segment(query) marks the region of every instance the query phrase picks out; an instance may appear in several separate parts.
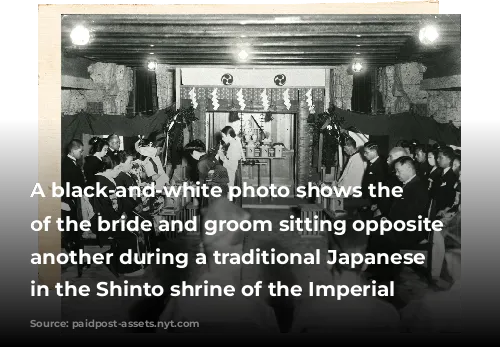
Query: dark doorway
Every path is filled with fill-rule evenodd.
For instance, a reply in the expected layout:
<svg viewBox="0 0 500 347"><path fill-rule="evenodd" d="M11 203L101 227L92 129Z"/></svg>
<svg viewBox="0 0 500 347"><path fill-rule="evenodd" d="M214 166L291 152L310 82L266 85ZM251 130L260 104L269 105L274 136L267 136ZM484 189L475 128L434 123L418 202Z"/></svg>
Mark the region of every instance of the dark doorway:
<svg viewBox="0 0 500 347"><path fill-rule="evenodd" d="M156 75L154 71L150 71L146 69L137 69L135 73L136 73L135 84L135 110L136 114L140 113L144 115L152 115L157 111L158 107L156 80Z"/></svg>
<svg viewBox="0 0 500 347"><path fill-rule="evenodd" d="M353 80L353 87L351 103L351 110L355 112L366 113L371 113L372 109L372 74L368 71L364 71L359 73L354 73Z"/></svg>

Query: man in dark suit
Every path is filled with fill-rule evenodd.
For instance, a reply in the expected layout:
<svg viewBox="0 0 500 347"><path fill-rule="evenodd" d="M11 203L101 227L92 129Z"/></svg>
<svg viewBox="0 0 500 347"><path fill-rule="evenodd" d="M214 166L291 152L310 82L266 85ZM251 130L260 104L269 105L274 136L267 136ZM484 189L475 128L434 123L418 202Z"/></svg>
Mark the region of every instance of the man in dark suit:
<svg viewBox="0 0 500 347"><path fill-rule="evenodd" d="M427 175L429 172L431 168L427 160L427 153L426 149L424 145L418 145L415 147L415 151L414 155L416 162L417 176L423 181L427 180Z"/></svg>
<svg viewBox="0 0 500 347"><path fill-rule="evenodd" d="M393 223L397 221L417 221L419 217L425 218L427 212L428 196L428 191L426 183L417 176L415 164L413 160L409 157L401 157L395 163L395 167L396 175L403 184L403 192L400 198L395 198L389 212L388 217ZM417 244L428 237L428 232L422 231L420 232L395 232L394 235L399 248L403 248L407 246L411 246Z"/></svg>
<svg viewBox="0 0 500 347"><path fill-rule="evenodd" d="M362 188L363 194L365 198L369 199L372 206L372 210L376 210L379 197L371 197L369 193L370 193L369 188L371 186L377 187L379 183L384 183L386 179L387 171L387 165L379 156L379 152L378 145L372 142L367 142L364 146L364 156L367 162L367 167L363 176L362 184Z"/></svg>
<svg viewBox="0 0 500 347"><path fill-rule="evenodd" d="M120 151L121 143L120 137L116 134L112 134L107 137L108 147L109 145L107 155L110 156L118 156Z"/></svg>
<svg viewBox="0 0 500 347"><path fill-rule="evenodd" d="M408 156L408 151L401 147L394 147L389 153L387 160L387 173L386 178L383 185L391 189L397 186L401 186L401 183L397 177L395 171L395 161L399 158L404 156ZM379 208L375 212L375 217L387 217L393 202L394 197L390 196L386 197L379 197L377 207Z"/></svg>
<svg viewBox="0 0 500 347"><path fill-rule="evenodd" d="M75 187L85 188L86 184L84 175L81 167L78 162L82 158L83 152L83 144L79 139L74 139L68 144L67 151L67 155L62 159L61 166L61 183L64 188L68 183L71 191ZM61 217L64 222L69 218L70 220L80 222L82 218L81 213L81 203L80 198L75 198L61 197ZM77 252L80 248L80 231L67 230L63 232L63 245L68 252L73 251ZM78 269L80 275L82 270L80 266Z"/></svg>
<svg viewBox="0 0 500 347"><path fill-rule="evenodd" d="M455 188L455 184L457 183L458 179L451 167L454 159L454 152L452 148L448 147L442 147L438 153L437 163L443 172L438 185L436 188L435 197L435 204L438 217L441 215L446 208L450 208L454 205L456 193Z"/></svg>

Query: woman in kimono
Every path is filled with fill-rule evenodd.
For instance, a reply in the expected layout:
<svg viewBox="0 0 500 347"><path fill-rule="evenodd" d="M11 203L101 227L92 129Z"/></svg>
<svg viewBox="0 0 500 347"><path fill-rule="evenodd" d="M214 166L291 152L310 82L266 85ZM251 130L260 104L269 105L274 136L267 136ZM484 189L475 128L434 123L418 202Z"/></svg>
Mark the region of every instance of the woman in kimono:
<svg viewBox="0 0 500 347"><path fill-rule="evenodd" d="M427 155L429 166L429 171L425 174L428 179L429 201L429 218L433 219L435 217L436 213L434 201L436 193L436 188L439 187L440 178L443 171L437 166L436 160L438 155L436 149L431 149L433 150L428 151Z"/></svg>
<svg viewBox="0 0 500 347"><path fill-rule="evenodd" d="M97 174L97 181L104 189L106 193L106 197L102 196L96 197L94 201L95 210L102 220L110 222L120 220L122 216L126 217L126 213L123 205L114 192L117 188L115 180L120 173L122 169L118 155L103 157L104 172ZM113 238L116 242L116 247L113 256L116 266L115 271L126 276L139 276L143 274L144 270L142 265L132 264L123 264L118 261L121 254L131 251L132 255L139 254L143 254L145 249L144 238L138 233L117 228L117 230L104 232L100 232L98 236L101 238Z"/></svg>
<svg viewBox="0 0 500 347"><path fill-rule="evenodd" d="M226 149L220 148L216 158L221 160L228 173L229 179L228 187L235 186L242 188L241 166L241 161L245 159L243 152L241 141L237 136L233 128L229 126L225 126L221 131L223 141ZM242 198L238 197L235 202L238 205L242 206Z"/></svg>
<svg viewBox="0 0 500 347"><path fill-rule="evenodd" d="M107 153L109 147L107 141L101 138L97 137L93 137L89 142L90 148L89 156L85 157L85 162L83 167L85 176L86 178L87 186L96 186L96 174L103 170L103 164L102 159Z"/></svg>

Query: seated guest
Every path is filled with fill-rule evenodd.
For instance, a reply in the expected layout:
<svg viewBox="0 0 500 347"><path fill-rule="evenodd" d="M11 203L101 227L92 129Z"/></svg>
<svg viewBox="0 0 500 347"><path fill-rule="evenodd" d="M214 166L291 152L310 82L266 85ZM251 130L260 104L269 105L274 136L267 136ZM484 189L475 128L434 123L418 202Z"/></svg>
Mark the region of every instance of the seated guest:
<svg viewBox="0 0 500 347"><path fill-rule="evenodd" d="M232 332L261 332L278 333L279 330L273 310L259 297L246 297L241 294L241 265L219 265L215 263L214 252L242 254L243 250L244 232L240 230L232 231L224 228L216 233L208 235L204 229L201 233L203 250L207 260L207 269L199 278L188 281L192 285L203 285L207 280L209 285L216 285L223 286L230 285L235 288L234 296L188 296L171 297L164 311L160 316L159 321L198 321L200 326L193 329L180 328L160 329L156 332L177 333L226 333L228 329ZM239 223L250 218L250 214L226 199L222 198L215 201L203 212L203 217L212 220L233 220Z"/></svg>
<svg viewBox="0 0 500 347"><path fill-rule="evenodd" d="M462 312L461 308L462 304L461 295L461 253L460 249L454 249L446 252L446 257L454 283L449 290L442 292L430 292L421 299L410 302L406 307L401 310L401 327L403 332L422 333L462 333Z"/></svg>
<svg viewBox="0 0 500 347"><path fill-rule="evenodd" d="M106 196L99 196L94 199L95 211L99 214L101 219L110 222L122 219L122 216L126 216L123 206L120 202L115 193L110 193L110 191L116 191L117 186L115 180L122 170L118 156L119 154L103 157L104 169L102 173L97 174L97 181L101 187L105 187ZM115 240L117 249L113 255L115 259L119 258L121 254L131 251L132 255L144 253L144 239L140 233L136 233L131 231L118 229L114 231L99 232L98 237L102 239L107 239L111 238ZM118 262L116 271L127 276L139 276L143 274L144 270L142 265L133 264L129 265Z"/></svg>
<svg viewBox="0 0 500 347"><path fill-rule="evenodd" d="M205 180L200 180L199 173L198 164L200 160L206 153L206 147L204 143L200 140L195 140L188 143L184 148L184 150L188 157L189 171L189 175L190 181L195 182L200 181L201 184Z"/></svg>
<svg viewBox="0 0 500 347"><path fill-rule="evenodd" d="M196 168L197 174L200 184L204 184L221 187L222 191L222 197L226 197L228 193L229 175L226 168L215 158L217 154L215 150L210 151L206 154L204 143L199 140L196 140L189 143L185 146L185 150L193 159L197 163ZM201 207L205 207L217 198L212 197L210 198L202 198Z"/></svg>
<svg viewBox="0 0 500 347"><path fill-rule="evenodd" d="M364 146L364 156L367 162L367 166L363 176L362 185L363 191L363 195L368 199L369 199L372 206L372 210L374 211L377 209L378 197L370 197L369 192L369 187L372 185L377 187L379 183L384 183L386 178L387 172L387 165L382 160L379 156L379 152L378 145L372 142L367 142Z"/></svg>
<svg viewBox="0 0 500 347"><path fill-rule="evenodd" d="M400 140L396 145L396 147L400 147L404 149L408 156L413 157L413 153L412 153L411 148L412 144L409 141L405 140Z"/></svg>
<svg viewBox="0 0 500 347"><path fill-rule="evenodd" d="M376 297L364 296L354 296L344 297L341 301L334 297L326 296L306 297L295 311L292 327L289 332L294 333L348 333L393 332L398 330L400 317L396 309L390 304ZM367 243L367 237L365 233L356 232L351 229L338 238L329 232L328 238L329 249L348 254L365 254ZM354 269L349 266L338 264L327 265L331 275L325 285L333 285L337 286L344 285L351 287L357 285L369 284L362 276L363 267L361 265Z"/></svg>
<svg viewBox="0 0 500 347"><path fill-rule="evenodd" d="M409 157L400 157L395 164L396 174L398 178L403 184L403 193L401 197L395 199L389 213L388 219L394 222L399 221L417 221L419 216L425 219L428 202L428 192L426 184L416 175L415 162ZM428 242L429 232L425 231L415 231L413 232L397 232L392 234L393 237L399 250L412 249L416 245L423 242ZM432 278L437 281L440 277L442 265L444 260L444 251L445 251L443 235L438 230L432 233L433 240L432 261Z"/></svg>
<svg viewBox="0 0 500 347"><path fill-rule="evenodd" d="M428 162L427 154L426 149L424 145L417 145L414 150L414 159L416 160L417 170L417 174L422 181L426 181L427 179L427 175L430 170L430 166Z"/></svg>
<svg viewBox="0 0 500 347"><path fill-rule="evenodd" d="M89 156L85 157L85 162L83 167L87 184L87 186L96 186L96 174L102 171L103 167L102 159L107 153L109 147L107 141L101 138L97 137L93 137L89 142L90 147Z"/></svg>
<svg viewBox="0 0 500 347"><path fill-rule="evenodd" d="M395 172L394 163L397 159L404 156L408 156L408 151L401 147L395 147L390 151L387 159L387 163L388 167L387 169L388 173L383 185L391 189L397 186L401 186L401 183L397 177ZM381 196L378 200L377 209L374 215L375 217L388 216L389 211L392 205L394 197L390 196Z"/></svg>
<svg viewBox="0 0 500 347"><path fill-rule="evenodd" d="M349 192L351 196L353 192L352 189L355 187L362 185L363 177L366 168L366 164L362 156L357 147L356 143L354 139L349 137L344 140L343 150L349 158L343 170L340 178L337 183L338 188L344 188L346 192Z"/></svg>
<svg viewBox="0 0 500 347"><path fill-rule="evenodd" d="M437 213L436 216L441 217L445 212L446 208L450 208L454 205L456 194L455 185L458 179L456 174L453 171L452 166L454 158L454 151L449 147L445 147L439 150L437 162L439 167L442 169L442 174L439 181L439 186L436 187L435 198L436 209Z"/></svg>

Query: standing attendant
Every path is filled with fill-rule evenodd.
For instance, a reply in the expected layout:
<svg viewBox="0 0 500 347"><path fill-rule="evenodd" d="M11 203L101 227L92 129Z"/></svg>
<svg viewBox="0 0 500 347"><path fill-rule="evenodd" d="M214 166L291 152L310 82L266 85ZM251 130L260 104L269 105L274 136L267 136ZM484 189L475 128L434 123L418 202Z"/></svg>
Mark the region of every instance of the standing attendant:
<svg viewBox="0 0 500 347"><path fill-rule="evenodd" d="M226 151L220 148L216 158L221 160L228 173L229 180L228 187L237 186L242 187L241 165L241 161L245 159L242 148L241 141L237 136L233 128L229 126L225 126L221 131L223 141L227 147ZM242 204L242 198L238 197L235 202L237 204L241 206Z"/></svg>
<svg viewBox="0 0 500 347"><path fill-rule="evenodd" d="M83 143L77 139L73 139L69 144L67 148L67 155L62 159L61 168L61 182L63 186L69 185L71 190L75 187L79 187L83 189L86 185L85 178L81 168L78 162L82 157L83 153ZM81 213L81 202L80 198L74 198L62 197L61 199L62 207L61 216L65 221L67 217L71 220L80 222L82 218ZM68 231L63 234L65 239L64 244L65 247L68 251L73 250L77 251L80 247L80 231Z"/></svg>
<svg viewBox="0 0 500 347"><path fill-rule="evenodd" d="M364 146L364 156L367 162L367 167L364 173L362 182L363 194L367 199L369 199L372 206L372 210L374 211L377 209L378 197L370 197L369 192L369 187L373 185L373 186L377 187L379 183L383 183L385 181L387 173L387 165L382 160L379 156L379 150L377 144L371 142L367 142Z"/></svg>

